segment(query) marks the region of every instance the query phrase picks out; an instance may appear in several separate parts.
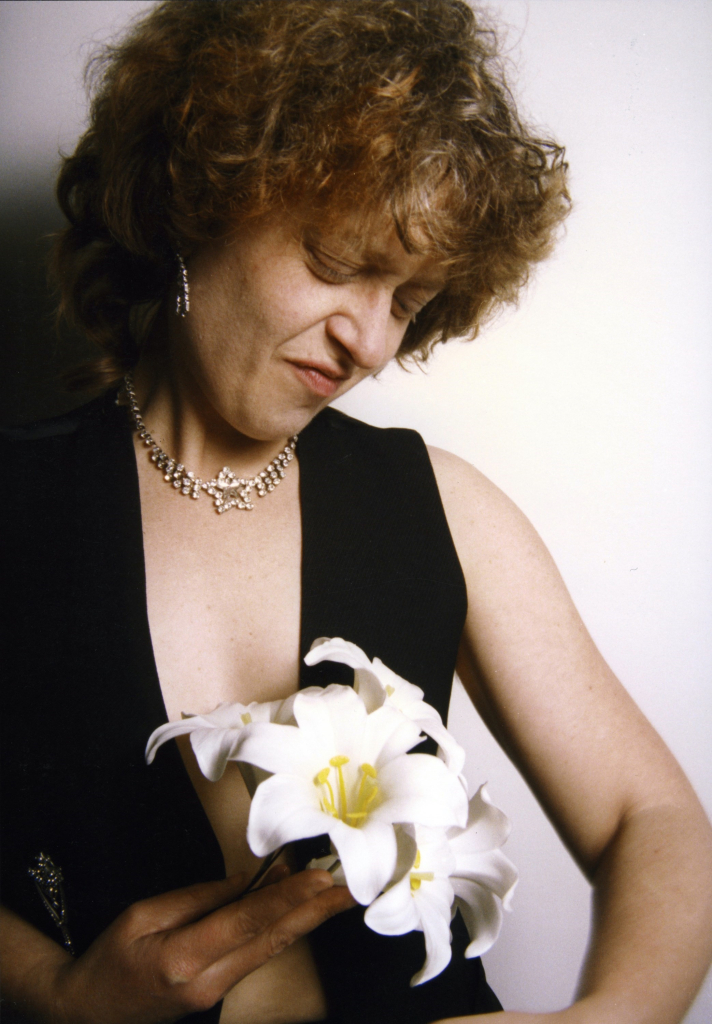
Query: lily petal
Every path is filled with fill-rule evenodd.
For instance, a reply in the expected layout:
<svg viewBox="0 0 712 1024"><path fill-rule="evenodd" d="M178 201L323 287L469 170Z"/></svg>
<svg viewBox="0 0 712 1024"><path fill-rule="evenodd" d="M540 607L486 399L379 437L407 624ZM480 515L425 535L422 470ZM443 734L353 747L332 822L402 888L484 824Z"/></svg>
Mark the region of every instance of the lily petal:
<svg viewBox="0 0 712 1024"><path fill-rule="evenodd" d="M479 956L489 950L496 940L500 930L503 916L500 904L491 892L477 883L461 878L453 877L451 881L455 893L456 903L463 917L471 940L465 952L467 958Z"/></svg>
<svg viewBox="0 0 712 1024"><path fill-rule="evenodd" d="M374 809L371 816L375 819L393 822L410 822L437 827L445 827L455 824L463 827L467 819L467 798L457 777L450 772L442 761L428 754L405 754L384 765L379 771L378 778L382 796L382 803Z"/></svg>
<svg viewBox="0 0 712 1024"><path fill-rule="evenodd" d="M415 840L420 855L419 870L433 873L436 879L447 879L455 871L456 860L447 837L447 830L443 828L435 828L419 825L414 826Z"/></svg>
<svg viewBox="0 0 712 1024"><path fill-rule="evenodd" d="M236 761L237 764L251 799L252 799L259 784L270 777L270 773L266 772L260 768L243 761Z"/></svg>
<svg viewBox="0 0 712 1024"><path fill-rule="evenodd" d="M425 939L426 951L426 959L422 969L411 979L411 986L417 986L440 974L450 962L451 954L450 910L452 889L446 881L425 882L416 893L414 901L418 903L418 910Z"/></svg>
<svg viewBox="0 0 712 1024"><path fill-rule="evenodd" d="M146 747L145 756L147 764L152 763L160 746L169 740L192 732L201 726L201 721L196 727L195 720L201 716L191 716L180 721L170 722L158 727L150 736Z"/></svg>
<svg viewBox="0 0 712 1024"><path fill-rule="evenodd" d="M395 868L397 851L394 830L392 824L370 819L360 828L355 828L336 818L330 817L327 829L322 827L322 831L327 831L340 857L349 890L357 901L364 905L370 904L382 890L392 876Z"/></svg>
<svg viewBox="0 0 712 1024"><path fill-rule="evenodd" d="M438 744L444 760L449 770L458 776L462 773L465 762L465 751L445 726L437 712L424 702L404 708L404 714L408 715L420 729L433 739ZM435 714L421 715L422 708L433 710Z"/></svg>
<svg viewBox="0 0 712 1024"><path fill-rule="evenodd" d="M309 779L319 770L331 754L333 748L317 746L312 736L308 736L300 729L294 726L271 723L255 723L244 728L238 736L231 756L235 760L248 762L268 772L299 775Z"/></svg>
<svg viewBox="0 0 712 1024"><path fill-rule="evenodd" d="M419 687L409 682L400 676L382 662L380 658L374 658L371 664L371 668L388 694L388 701L403 710L405 705L412 702L423 702L424 691Z"/></svg>
<svg viewBox="0 0 712 1024"><path fill-rule="evenodd" d="M342 753L353 744L352 737L362 728L367 718L367 712L363 703L351 687L337 684L333 684L313 694L302 690L294 700L294 715L300 731L309 736L309 742L329 752L329 756L338 753Z"/></svg>
<svg viewBox="0 0 712 1024"><path fill-rule="evenodd" d="M453 833L448 835L456 855L490 850L502 846L510 834L511 826L506 815L491 803L486 788L483 784L469 802L466 830L458 834Z"/></svg>
<svg viewBox="0 0 712 1024"><path fill-rule="evenodd" d="M475 882L491 890L504 902L507 909L518 880L518 872L512 863L500 850L498 849L480 853L455 855L455 868L453 873L456 877Z"/></svg>
<svg viewBox="0 0 712 1024"><path fill-rule="evenodd" d="M272 721L279 713L284 701L279 700L268 702L253 702L246 704L221 702L214 710L207 714L199 716L203 721L217 728L242 728L251 721Z"/></svg>
<svg viewBox="0 0 712 1024"><path fill-rule="evenodd" d="M305 664L312 666L325 660L333 661L345 664L354 669L363 668L371 669L371 663L364 651L355 644L340 637L330 638L323 637L314 641L304 659Z"/></svg>
<svg viewBox="0 0 712 1024"><path fill-rule="evenodd" d="M320 810L314 784L298 776L279 774L267 779L258 786L252 801L248 822L247 835L248 843L255 856L265 856L290 841L320 835L329 831L328 825L335 820Z"/></svg>
<svg viewBox="0 0 712 1024"><path fill-rule="evenodd" d="M365 721L360 758L378 769L395 758L405 754L421 741L420 730L416 724L395 709L384 706L369 714Z"/></svg>
<svg viewBox="0 0 712 1024"><path fill-rule="evenodd" d="M355 644L338 638L320 638L314 642L304 660L307 665L313 665L328 660L345 664L354 669L354 690L363 701L369 714L384 704L386 693L372 669L370 661L364 651Z"/></svg>
<svg viewBox="0 0 712 1024"><path fill-rule="evenodd" d="M211 781L217 781L222 777L227 763L238 741L240 730L228 728L194 729L190 736L191 745L201 771L205 777Z"/></svg>
<svg viewBox="0 0 712 1024"><path fill-rule="evenodd" d="M381 935L401 935L420 928L420 918L411 891L409 874L406 873L402 879L379 896L367 909L364 916L364 920L368 927Z"/></svg>
<svg viewBox="0 0 712 1024"><path fill-rule="evenodd" d="M266 722L274 720L281 714L284 701L278 700L270 702L253 702L248 705L222 702L212 711L203 715L185 714L180 721L166 723L155 730L149 738L146 749L146 758L148 765L154 760L157 749L165 742L181 735L191 734L191 741L195 752L196 748L195 734L206 734L223 732L229 730L236 736L251 722ZM206 741L208 745L204 756L212 774L208 777L215 781L222 776L225 765L219 766L220 759L229 755L216 755L217 761L213 757L211 744L215 744L217 751L224 751L228 745L227 737L223 736Z"/></svg>

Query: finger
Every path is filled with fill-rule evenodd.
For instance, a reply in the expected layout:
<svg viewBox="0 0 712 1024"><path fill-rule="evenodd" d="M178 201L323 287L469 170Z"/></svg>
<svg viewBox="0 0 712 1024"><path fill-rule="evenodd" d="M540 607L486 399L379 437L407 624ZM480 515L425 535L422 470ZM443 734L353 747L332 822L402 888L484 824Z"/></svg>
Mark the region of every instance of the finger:
<svg viewBox="0 0 712 1024"><path fill-rule="evenodd" d="M201 981L214 991L216 1001L221 998L243 978L293 943L336 914L356 906L356 902L346 887L333 886L289 911L265 929L254 939L227 954L204 972Z"/></svg>
<svg viewBox="0 0 712 1024"><path fill-rule="evenodd" d="M261 889L268 885L276 883L288 877L292 874L291 870L287 864L275 864L259 882L257 888Z"/></svg>
<svg viewBox="0 0 712 1024"><path fill-rule="evenodd" d="M171 938L181 941L173 947L181 952L180 961L190 964L195 973L204 971L227 954L255 938L279 919L325 890L333 887L333 878L325 871L307 870L255 891L240 900L218 908L211 914L187 926Z"/></svg>
<svg viewBox="0 0 712 1024"><path fill-rule="evenodd" d="M147 934L175 929L195 922L237 899L250 882L250 876L246 873L239 873L215 882L199 883L180 889L171 891L139 902L130 907L126 914L130 916L132 929L139 934Z"/></svg>

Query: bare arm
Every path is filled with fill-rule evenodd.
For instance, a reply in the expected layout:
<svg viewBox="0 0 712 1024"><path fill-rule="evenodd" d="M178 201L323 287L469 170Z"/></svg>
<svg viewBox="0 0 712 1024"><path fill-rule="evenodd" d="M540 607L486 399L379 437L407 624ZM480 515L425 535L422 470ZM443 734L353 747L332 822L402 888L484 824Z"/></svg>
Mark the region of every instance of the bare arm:
<svg viewBox="0 0 712 1024"><path fill-rule="evenodd" d="M548 552L527 520L498 489L460 459L438 450L430 451L449 522L468 585L468 617L458 665L459 674L478 711L524 776L595 890L594 930L576 1005L558 1015L497 1014L496 1021L558 1020L580 1024L674 1024L681 1019L703 978L712 954L712 832L696 797L675 760L603 660L583 626Z"/></svg>
<svg viewBox="0 0 712 1024"><path fill-rule="evenodd" d="M238 903L234 901L249 880L245 875L197 885L133 904L77 959L8 909L0 908L0 957L3 997L37 1024L155 1024L179 1019L190 1013L210 1008L243 978L334 914L355 904L347 889L334 886L330 875L322 871L307 871L285 878L289 870L279 865L270 872L267 884Z"/></svg>

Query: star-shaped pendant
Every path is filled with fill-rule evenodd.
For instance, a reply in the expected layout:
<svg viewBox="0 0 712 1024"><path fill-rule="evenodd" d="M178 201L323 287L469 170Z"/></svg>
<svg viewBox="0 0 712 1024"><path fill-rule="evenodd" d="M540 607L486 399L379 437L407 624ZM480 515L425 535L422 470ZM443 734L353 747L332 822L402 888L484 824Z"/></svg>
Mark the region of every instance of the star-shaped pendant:
<svg viewBox="0 0 712 1024"><path fill-rule="evenodd" d="M229 467L223 467L217 478L209 482L206 488L207 492L213 496L215 509L218 513L222 513L234 507L243 510L251 510L255 507L250 500L254 482L241 477L237 477Z"/></svg>

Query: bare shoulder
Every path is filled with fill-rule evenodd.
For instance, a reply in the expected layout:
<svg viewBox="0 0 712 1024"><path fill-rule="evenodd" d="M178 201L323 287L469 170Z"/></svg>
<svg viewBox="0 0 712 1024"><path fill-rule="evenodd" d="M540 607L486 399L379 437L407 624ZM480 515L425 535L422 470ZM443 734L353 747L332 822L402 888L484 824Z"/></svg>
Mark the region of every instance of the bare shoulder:
<svg viewBox="0 0 712 1024"><path fill-rule="evenodd" d="M563 587L548 551L528 518L507 495L481 472L462 458L440 448L427 446L448 522L465 574L473 562L477 564L479 579L482 572L502 570L505 561L516 562L520 573L534 561Z"/></svg>

